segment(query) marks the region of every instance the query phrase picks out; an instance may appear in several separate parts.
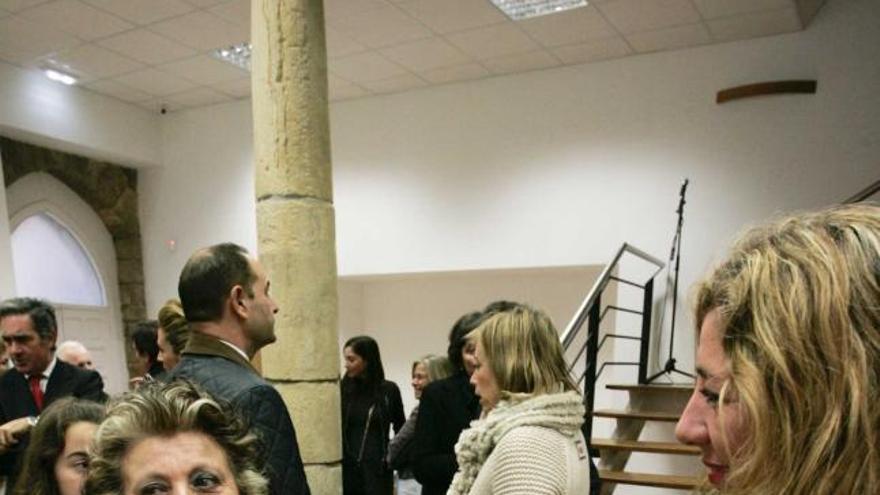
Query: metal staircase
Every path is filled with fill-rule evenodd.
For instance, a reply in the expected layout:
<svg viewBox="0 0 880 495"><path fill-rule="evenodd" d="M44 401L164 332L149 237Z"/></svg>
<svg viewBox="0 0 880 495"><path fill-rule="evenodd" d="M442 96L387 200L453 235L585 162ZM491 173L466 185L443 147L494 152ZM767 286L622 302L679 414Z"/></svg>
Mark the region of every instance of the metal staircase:
<svg viewBox="0 0 880 495"><path fill-rule="evenodd" d="M562 335L561 339L569 364L569 371L583 391L585 405L589 414L585 431L588 435L591 455L600 457L599 468L605 494L612 494L618 484L637 485L676 489L692 489L701 481L692 474L686 475L629 472L624 470L632 455L695 456L700 455L697 448L680 444L671 439L667 441L647 441L640 439L646 423L673 423L677 421L692 390L692 385L661 385L648 383L648 375L654 308L654 281L665 265L662 261L624 242L611 261L603 270ZM628 394L628 406L623 409L595 409L597 385L600 377L610 367L635 367L633 383L628 385L608 385L606 389ZM629 342L638 342L638 357L633 356L632 360L600 359L600 352L613 339ZM641 308L627 307L617 301L617 294L605 293L612 284L641 292ZM640 318L640 330L638 334L609 329L609 314ZM621 263L628 258L630 262L641 263L649 268L647 276L625 278L620 275ZM616 421L612 438L597 438L593 434L596 419Z"/></svg>

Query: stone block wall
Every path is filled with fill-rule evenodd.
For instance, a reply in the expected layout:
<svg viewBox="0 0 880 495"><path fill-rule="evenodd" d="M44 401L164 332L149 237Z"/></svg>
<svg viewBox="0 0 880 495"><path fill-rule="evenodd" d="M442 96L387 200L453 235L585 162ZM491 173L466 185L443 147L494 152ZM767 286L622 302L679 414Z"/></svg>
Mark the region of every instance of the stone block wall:
<svg viewBox="0 0 880 495"><path fill-rule="evenodd" d="M126 167L0 137L0 150L6 187L10 186L21 177L34 172L48 173L66 185L90 205L102 220L113 240L116 254L121 313L125 330L126 358L131 373L132 354L129 337L136 323L146 318L144 282L139 220L138 216L137 171Z"/></svg>

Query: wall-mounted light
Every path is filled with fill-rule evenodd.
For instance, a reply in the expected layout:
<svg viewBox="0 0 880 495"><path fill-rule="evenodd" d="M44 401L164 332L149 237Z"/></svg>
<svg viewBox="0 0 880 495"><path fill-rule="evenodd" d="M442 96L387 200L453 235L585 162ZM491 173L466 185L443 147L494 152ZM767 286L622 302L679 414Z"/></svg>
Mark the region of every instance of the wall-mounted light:
<svg viewBox="0 0 880 495"><path fill-rule="evenodd" d="M74 76L58 71L54 69L45 69L44 74L50 79L62 83L66 85L72 85L76 84L77 80Z"/></svg>

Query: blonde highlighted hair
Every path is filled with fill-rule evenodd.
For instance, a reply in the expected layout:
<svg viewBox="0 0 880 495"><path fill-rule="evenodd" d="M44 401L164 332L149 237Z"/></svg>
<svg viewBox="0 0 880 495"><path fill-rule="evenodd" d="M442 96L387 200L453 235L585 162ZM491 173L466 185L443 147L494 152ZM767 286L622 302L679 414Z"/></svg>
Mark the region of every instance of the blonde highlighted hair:
<svg viewBox="0 0 880 495"><path fill-rule="evenodd" d="M494 375L502 395L519 394L546 394L578 389L569 376L558 334L550 318L544 312L525 305L518 305L508 310L497 313L491 316L479 326L471 337L482 346L483 352Z"/></svg>
<svg viewBox="0 0 880 495"><path fill-rule="evenodd" d="M212 438L224 452L239 491L243 495L268 495L268 482L254 464L257 450L257 439L229 405L219 403L194 384L184 381L177 381L169 384L156 383L123 395L109 406L107 417L99 427L94 441L92 459L84 493L99 495L114 495L124 493L122 472L127 452L140 440L152 437L170 437L178 433L187 432L201 433Z"/></svg>
<svg viewBox="0 0 880 495"><path fill-rule="evenodd" d="M190 331L188 322L184 314L180 301L176 299L170 299L161 307L158 313L158 323L165 333L167 342L170 344L175 354L180 355L183 351L189 339Z"/></svg>
<svg viewBox="0 0 880 495"><path fill-rule="evenodd" d="M412 365L412 371L414 371L416 366L423 365L427 373L428 383L451 376L454 371L453 365L446 356L440 356L432 354L428 354L413 362Z"/></svg>
<svg viewBox="0 0 880 495"><path fill-rule="evenodd" d="M724 493L751 494L857 494L880 493L880 283L880 207L862 204L791 216L749 231L735 244L729 257L697 287L696 319L697 329L712 310L720 310L724 354L730 361L731 378L727 388L734 390L745 417L746 439L732 455Z"/></svg>

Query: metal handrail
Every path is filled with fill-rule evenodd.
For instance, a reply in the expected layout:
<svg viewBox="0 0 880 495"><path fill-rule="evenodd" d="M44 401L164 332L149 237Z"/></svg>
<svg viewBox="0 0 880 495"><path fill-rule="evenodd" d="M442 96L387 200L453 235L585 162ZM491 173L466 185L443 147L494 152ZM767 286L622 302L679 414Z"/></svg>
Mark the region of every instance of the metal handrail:
<svg viewBox="0 0 880 495"><path fill-rule="evenodd" d="M880 192L880 180L878 180L873 183L869 185L865 188L849 198L843 201L843 204L849 204L863 201L868 198L877 193Z"/></svg>
<svg viewBox="0 0 880 495"><path fill-rule="evenodd" d="M651 279L659 273L665 266L664 262L627 243L623 243L617 251L611 263L606 266L579 307L575 315L565 329L560 339L564 349L567 349L575 335L575 330L581 327L588 316L589 309L610 280L612 271L617 265L625 251L636 256L657 266L657 270L648 278Z"/></svg>
<svg viewBox="0 0 880 495"><path fill-rule="evenodd" d="M605 267L564 332L561 338L563 348L567 351L586 322L586 340L569 368L569 374L582 356L586 356L584 371L576 382L579 388L584 381L584 406L591 415L595 402L595 388L597 380L607 366L638 366L638 383L646 383L653 297L654 278L666 266L662 261L624 242L617 251L612 261ZM642 312L613 305L606 306L605 311L600 311L602 306L602 295L610 280L616 280L639 287L643 290ZM599 338L601 321L609 309L640 314L642 320L641 337L606 332L600 343ZM598 351L609 338L619 338L640 341L639 362L612 361L603 363L597 372ZM657 268L646 281L643 286L629 281L624 281L611 275L624 253L629 253L655 265ZM592 437L593 424L591 416L584 425L584 434L590 444Z"/></svg>

